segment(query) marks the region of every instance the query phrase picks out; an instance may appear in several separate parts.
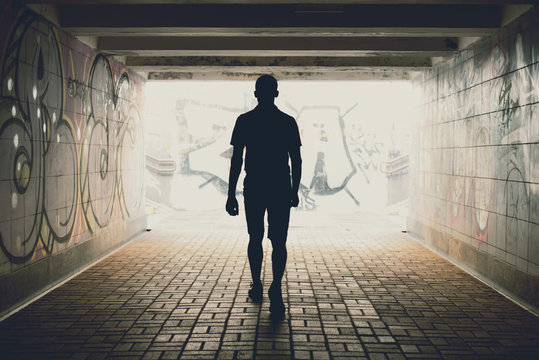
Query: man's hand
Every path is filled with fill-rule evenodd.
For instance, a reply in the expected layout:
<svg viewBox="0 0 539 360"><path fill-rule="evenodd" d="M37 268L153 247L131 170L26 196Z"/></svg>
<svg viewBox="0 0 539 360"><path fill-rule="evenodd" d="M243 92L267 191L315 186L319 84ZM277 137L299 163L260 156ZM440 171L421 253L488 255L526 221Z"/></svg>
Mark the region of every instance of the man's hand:
<svg viewBox="0 0 539 360"><path fill-rule="evenodd" d="M235 196L229 196L226 203L226 209L227 213L231 216L237 216L239 213L239 209L238 202Z"/></svg>
<svg viewBox="0 0 539 360"><path fill-rule="evenodd" d="M290 201L291 207L297 207L299 203L299 199L298 194L297 192L292 192L291 196L291 200Z"/></svg>

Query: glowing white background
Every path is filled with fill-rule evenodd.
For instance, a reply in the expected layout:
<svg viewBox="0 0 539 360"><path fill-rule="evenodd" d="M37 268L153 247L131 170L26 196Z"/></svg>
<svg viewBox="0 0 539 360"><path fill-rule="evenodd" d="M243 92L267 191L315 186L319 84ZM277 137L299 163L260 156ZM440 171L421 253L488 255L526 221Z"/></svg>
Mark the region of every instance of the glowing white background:
<svg viewBox="0 0 539 360"><path fill-rule="evenodd" d="M344 116L345 130L348 137L354 131L369 137L371 142L382 143L380 154L373 155L374 164L388 159L387 152L393 148L408 152L409 131L414 114L415 104L411 83L405 81L279 81L279 95L275 104L282 110L295 117L297 111L309 106L328 107L338 107L341 116L355 105L351 111ZM162 147L170 154L178 154L182 145L178 143L179 129L176 119L176 102L180 99L189 99L184 111L188 123L189 134L195 138L203 139L211 134L214 122L227 128L216 143L227 144L237 115L257 105L254 96L254 81L151 81L146 84L145 131L149 134L160 134ZM170 201L176 208L197 209L221 208L225 196L212 186L198 187L205 180L199 177L184 177L178 176L173 187ZM387 194L387 184L385 175L371 168L366 170L369 182L359 169L349 182L348 187L361 203L361 209L372 209L379 210L384 208ZM319 208L328 207L346 211L357 209L350 197L342 191L333 196L315 196ZM205 154L192 154L191 168L197 171L194 159L199 156L198 165L204 160L204 167L227 181L228 163L216 155L216 162L210 164L207 159L212 156L209 149ZM309 187L313 172L316 152L309 150L310 142L307 127L303 133L304 175L302 183ZM328 173L349 173L349 163L347 159L336 161L339 153L335 152L326 159ZM313 110L304 110L297 124L308 123L307 116L312 116ZM330 116L331 110L322 109L319 116ZM338 185L338 181L334 181L328 176L330 186ZM222 108L232 108L238 111L223 111Z"/></svg>

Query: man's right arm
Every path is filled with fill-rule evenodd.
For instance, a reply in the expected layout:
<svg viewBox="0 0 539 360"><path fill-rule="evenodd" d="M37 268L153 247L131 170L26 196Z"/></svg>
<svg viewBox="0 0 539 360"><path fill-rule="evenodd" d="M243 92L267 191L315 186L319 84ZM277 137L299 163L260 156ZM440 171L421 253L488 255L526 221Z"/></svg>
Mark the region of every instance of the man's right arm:
<svg viewBox="0 0 539 360"><path fill-rule="evenodd" d="M239 146L237 145L233 147L233 152L231 160L231 164L229 176L229 181L228 196L226 206L226 210L231 216L235 216L239 214L239 208L237 200L235 195L236 193L236 189L243 162L243 152L244 146Z"/></svg>

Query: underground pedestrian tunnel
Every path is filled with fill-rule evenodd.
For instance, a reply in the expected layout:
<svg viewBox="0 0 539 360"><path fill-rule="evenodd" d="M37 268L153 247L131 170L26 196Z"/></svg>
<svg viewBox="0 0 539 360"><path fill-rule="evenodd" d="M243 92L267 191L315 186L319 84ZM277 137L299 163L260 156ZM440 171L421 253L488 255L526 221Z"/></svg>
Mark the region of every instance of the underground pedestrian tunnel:
<svg viewBox="0 0 539 360"><path fill-rule="evenodd" d="M11 0L0 4L0 293L0 351L8 358L296 358L300 359L375 358L536 358L539 354L539 15L536 0L321 1ZM236 117L256 105L252 92L257 76L272 73L279 81L278 107L295 117L302 135L304 164L299 207L292 212L288 243L289 257L284 283L287 314L280 325L269 322L267 301L257 305L248 301L249 276L245 222L224 213L230 156L230 137ZM271 283L271 261L264 261L264 285ZM271 244L264 240L265 259L271 259Z"/></svg>

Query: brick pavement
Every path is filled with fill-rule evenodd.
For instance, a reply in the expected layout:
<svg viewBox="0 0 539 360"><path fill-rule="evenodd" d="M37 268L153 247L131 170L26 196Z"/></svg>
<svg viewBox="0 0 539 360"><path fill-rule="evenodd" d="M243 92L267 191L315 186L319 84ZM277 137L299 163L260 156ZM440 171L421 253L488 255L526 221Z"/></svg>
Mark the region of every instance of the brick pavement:
<svg viewBox="0 0 539 360"><path fill-rule="evenodd" d="M401 233L398 227L383 217L365 213L325 216L320 213L293 213L288 246L289 258L283 286L287 315L279 325L270 322L267 297L261 305L247 301L250 276L246 254L247 240L242 217L232 219L218 212L195 213L179 212L166 218L157 227L6 320L0 323L0 358L100 359L105 358L191 359L286 359L414 359L539 358L539 320L499 294ZM271 281L271 263L265 261L263 270L265 293ZM271 247L265 239L265 258L269 259Z"/></svg>

